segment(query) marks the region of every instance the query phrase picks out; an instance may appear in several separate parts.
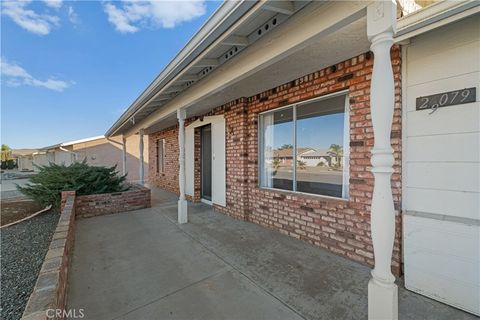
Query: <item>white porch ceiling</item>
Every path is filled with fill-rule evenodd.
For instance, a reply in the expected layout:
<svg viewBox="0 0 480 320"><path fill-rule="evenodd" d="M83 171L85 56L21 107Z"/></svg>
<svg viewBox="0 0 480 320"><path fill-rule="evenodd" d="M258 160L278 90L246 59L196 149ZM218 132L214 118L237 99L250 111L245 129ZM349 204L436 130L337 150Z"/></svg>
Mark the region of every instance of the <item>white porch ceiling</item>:
<svg viewBox="0 0 480 320"><path fill-rule="evenodd" d="M249 97L293 80L310 73L317 71L334 64L348 59L354 56L369 50L369 42L366 35L366 18L364 17L326 36L317 36L302 48L279 61L220 91L206 97L187 109L187 117L202 115L214 108L241 97ZM154 132L177 124L176 114L171 114L157 123L148 128L146 132ZM215 77L216 70L209 75Z"/></svg>

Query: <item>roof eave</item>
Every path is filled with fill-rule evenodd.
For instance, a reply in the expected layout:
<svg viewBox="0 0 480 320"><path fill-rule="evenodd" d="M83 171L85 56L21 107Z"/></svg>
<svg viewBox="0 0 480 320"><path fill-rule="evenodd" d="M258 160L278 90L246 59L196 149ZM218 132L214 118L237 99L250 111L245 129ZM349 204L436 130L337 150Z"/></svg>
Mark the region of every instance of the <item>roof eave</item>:
<svg viewBox="0 0 480 320"><path fill-rule="evenodd" d="M242 1L225 1L194 35L184 47L150 84L113 125L105 134L106 137L110 137L116 134L125 122L129 120L136 112L144 106L145 100L163 87L186 67L202 52L209 46L222 34L240 17L247 11L256 4L256 1L240 0Z"/></svg>

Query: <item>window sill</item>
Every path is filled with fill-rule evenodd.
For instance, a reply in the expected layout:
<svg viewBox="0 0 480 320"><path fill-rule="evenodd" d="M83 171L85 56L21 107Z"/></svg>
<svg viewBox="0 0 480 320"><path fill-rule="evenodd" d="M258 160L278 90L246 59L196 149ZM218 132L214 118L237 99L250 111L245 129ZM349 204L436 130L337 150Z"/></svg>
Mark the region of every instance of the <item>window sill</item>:
<svg viewBox="0 0 480 320"><path fill-rule="evenodd" d="M267 191L276 192L291 196L296 196L307 197L312 198L318 200L328 201L349 202L349 198L343 198L324 195L320 195L295 191L272 188L256 186L260 190Z"/></svg>

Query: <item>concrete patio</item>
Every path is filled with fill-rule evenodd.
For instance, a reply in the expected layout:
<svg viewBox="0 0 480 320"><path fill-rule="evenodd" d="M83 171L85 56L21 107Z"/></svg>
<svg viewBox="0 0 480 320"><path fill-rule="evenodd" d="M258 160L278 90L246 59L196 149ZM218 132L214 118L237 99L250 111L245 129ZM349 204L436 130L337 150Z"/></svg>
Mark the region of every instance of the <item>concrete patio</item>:
<svg viewBox="0 0 480 320"><path fill-rule="evenodd" d="M369 278L369 268L276 232L251 223L235 220L214 211L206 204L189 204L189 224L177 225L177 196L160 190L152 190L153 208L80 220L77 224L74 255L69 286L69 308L84 309L86 319L367 319L367 285ZM399 311L401 319L475 319L476 317L406 290L399 285Z"/></svg>

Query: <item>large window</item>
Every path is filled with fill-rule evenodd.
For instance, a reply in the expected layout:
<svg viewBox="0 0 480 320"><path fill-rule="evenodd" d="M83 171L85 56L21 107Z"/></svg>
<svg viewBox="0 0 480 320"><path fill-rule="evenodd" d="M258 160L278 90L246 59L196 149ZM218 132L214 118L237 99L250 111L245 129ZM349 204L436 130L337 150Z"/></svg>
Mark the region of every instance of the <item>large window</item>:
<svg viewBox="0 0 480 320"><path fill-rule="evenodd" d="M157 157L157 173L164 173L165 171L165 139L161 139L156 141Z"/></svg>
<svg viewBox="0 0 480 320"><path fill-rule="evenodd" d="M294 105L261 114L260 119L259 141L260 145L260 187L288 190L321 195L348 198L348 160L349 133L348 112L346 113L347 98L345 94L336 94L328 97Z"/></svg>

